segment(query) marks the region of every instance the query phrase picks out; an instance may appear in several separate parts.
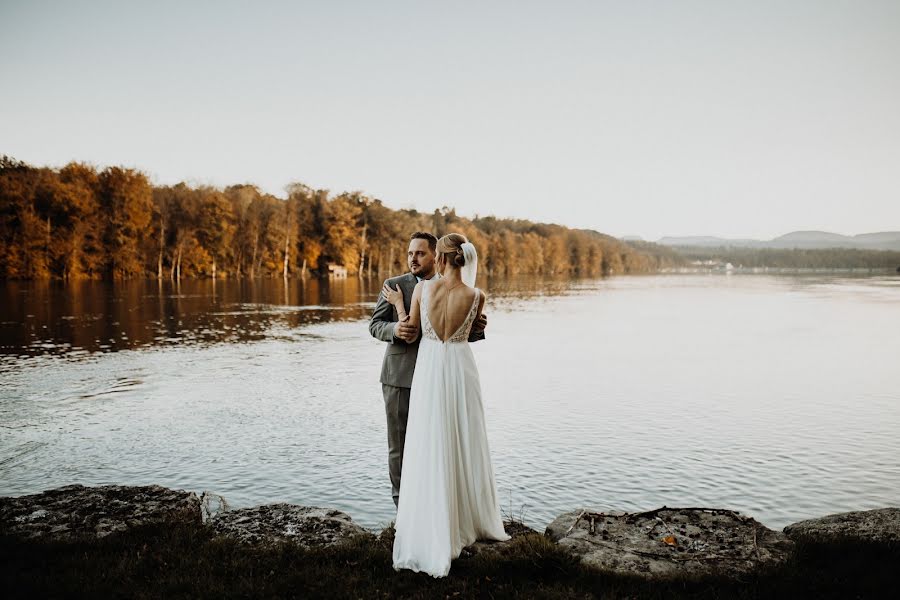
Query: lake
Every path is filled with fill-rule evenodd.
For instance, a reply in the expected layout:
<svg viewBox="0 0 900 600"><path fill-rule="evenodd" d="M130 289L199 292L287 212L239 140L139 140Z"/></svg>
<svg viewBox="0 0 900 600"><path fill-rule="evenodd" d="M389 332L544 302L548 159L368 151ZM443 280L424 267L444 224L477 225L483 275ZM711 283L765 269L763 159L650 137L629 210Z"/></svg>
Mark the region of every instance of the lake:
<svg viewBox="0 0 900 600"><path fill-rule="evenodd" d="M489 292L487 340L472 345L480 369L491 452L503 511L540 530L560 512L577 508L640 510L664 505L739 509L773 528L834 512L900 505L900 277L717 275L693 274L575 280L522 278L478 281ZM383 527L395 517L387 466L386 426L379 376L384 344L369 336L366 326L382 281L344 280L134 282L0 283L0 495L23 495L67 484L151 484L220 494L234 507L284 501L343 509L365 527Z"/></svg>

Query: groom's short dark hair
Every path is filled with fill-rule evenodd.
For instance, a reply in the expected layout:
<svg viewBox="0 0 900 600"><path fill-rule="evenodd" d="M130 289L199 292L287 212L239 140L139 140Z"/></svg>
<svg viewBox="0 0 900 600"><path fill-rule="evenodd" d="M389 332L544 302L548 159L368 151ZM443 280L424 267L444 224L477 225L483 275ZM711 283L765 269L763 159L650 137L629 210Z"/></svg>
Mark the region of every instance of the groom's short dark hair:
<svg viewBox="0 0 900 600"><path fill-rule="evenodd" d="M432 233L418 231L411 234L410 241L414 239L423 239L427 240L429 246L432 251L436 251L437 239Z"/></svg>

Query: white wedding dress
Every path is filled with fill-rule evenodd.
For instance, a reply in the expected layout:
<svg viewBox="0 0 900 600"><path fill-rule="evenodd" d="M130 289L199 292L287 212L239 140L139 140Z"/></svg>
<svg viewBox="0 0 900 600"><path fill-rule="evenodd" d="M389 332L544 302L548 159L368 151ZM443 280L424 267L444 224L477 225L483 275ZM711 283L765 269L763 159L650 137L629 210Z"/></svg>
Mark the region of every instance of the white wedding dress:
<svg viewBox="0 0 900 600"><path fill-rule="evenodd" d="M447 576L452 560L458 556L463 548L479 539L506 540L490 456L482 404L479 374L468 339L478 308L480 293L476 297L466 319L454 335L442 343L431 325L427 310L431 281L423 286L420 304L422 338L419 347L411 388L399 503L395 526L393 564L395 571L404 568L438 577Z"/></svg>

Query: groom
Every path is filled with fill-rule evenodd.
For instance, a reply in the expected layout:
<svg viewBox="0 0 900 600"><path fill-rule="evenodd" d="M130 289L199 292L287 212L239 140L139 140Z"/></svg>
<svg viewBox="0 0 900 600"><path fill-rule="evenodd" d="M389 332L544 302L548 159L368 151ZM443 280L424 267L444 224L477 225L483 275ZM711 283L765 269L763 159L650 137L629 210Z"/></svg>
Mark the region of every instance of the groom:
<svg viewBox="0 0 900 600"><path fill-rule="evenodd" d="M380 380L382 385L387 421L389 456L388 462L394 503L398 506L403 453L409 406L410 391L419 345L419 328L398 321L396 309L380 294L369 325L369 331L373 337L388 343L383 360ZM417 282L434 278L437 238L428 232L416 232L411 235L407 256L409 273L386 280L385 284L402 291L406 310L409 314L412 294ZM487 323L483 313L473 325L469 339L470 343L484 338L484 330Z"/></svg>

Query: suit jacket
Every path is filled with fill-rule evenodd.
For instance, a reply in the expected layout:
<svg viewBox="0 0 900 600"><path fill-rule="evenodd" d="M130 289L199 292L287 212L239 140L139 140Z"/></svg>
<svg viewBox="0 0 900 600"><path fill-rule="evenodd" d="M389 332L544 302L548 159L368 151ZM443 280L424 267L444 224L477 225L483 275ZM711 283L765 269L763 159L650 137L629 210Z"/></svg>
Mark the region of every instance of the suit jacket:
<svg viewBox="0 0 900 600"><path fill-rule="evenodd" d="M380 379L380 383L410 389L422 332L416 341L409 343L393 336L394 323L399 320L397 312L393 305L388 303L383 294L380 294L369 325L370 334L374 337L388 343L384 355ZM405 311L409 314L413 291L418 281L412 273L406 274L388 279L384 283L395 289L399 286L403 296ZM485 339L484 332L471 331L469 338L470 343Z"/></svg>

